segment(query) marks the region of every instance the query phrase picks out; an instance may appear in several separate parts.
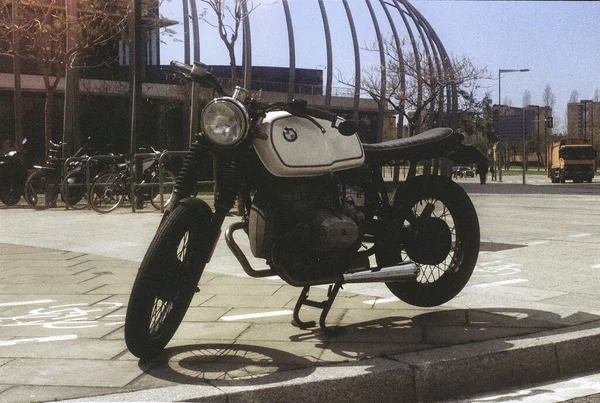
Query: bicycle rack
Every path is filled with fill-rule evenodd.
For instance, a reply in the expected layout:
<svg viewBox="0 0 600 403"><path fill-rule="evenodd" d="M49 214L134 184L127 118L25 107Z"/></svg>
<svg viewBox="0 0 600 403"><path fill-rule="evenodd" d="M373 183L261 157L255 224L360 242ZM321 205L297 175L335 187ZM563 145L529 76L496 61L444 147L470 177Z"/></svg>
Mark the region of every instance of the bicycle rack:
<svg viewBox="0 0 600 403"><path fill-rule="evenodd" d="M159 188L161 209L161 213L164 213L164 194L163 190L164 188L163 177L162 173L164 169L164 161L167 157L176 156L182 156L184 157L190 153L189 151L166 151L161 154L159 161ZM216 159L211 155L213 162L213 181L198 181L197 183L201 185L205 184L209 184L213 186L213 199L216 195Z"/></svg>

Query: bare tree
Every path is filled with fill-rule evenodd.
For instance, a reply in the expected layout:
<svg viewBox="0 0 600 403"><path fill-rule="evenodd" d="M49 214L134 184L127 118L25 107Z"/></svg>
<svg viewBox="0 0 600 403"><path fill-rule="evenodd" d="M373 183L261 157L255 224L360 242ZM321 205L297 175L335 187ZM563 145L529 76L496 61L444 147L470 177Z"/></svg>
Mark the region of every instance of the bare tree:
<svg viewBox="0 0 600 403"><path fill-rule="evenodd" d="M451 67L444 68L434 64L431 58L427 56L425 50L420 48L415 52L411 46L399 51L393 38L387 38L383 44L387 62L386 66L373 66L365 70L362 75L361 90L367 93L377 102L384 102L390 109L404 117L409 125L409 135L413 135L430 126L436 122L436 117L431 115L432 107L440 101L450 86L457 85L461 94L461 108L469 108L473 100L472 96L480 86L479 81L487 76L487 70L474 65L468 57L455 58L449 63ZM349 79L338 73L336 78L342 84L354 87L354 78ZM386 87L382 95L381 91L381 73L386 74ZM372 45L368 50L379 51L377 45Z"/></svg>
<svg viewBox="0 0 600 403"><path fill-rule="evenodd" d="M126 23L128 4L126 0L109 1L99 0L79 0L76 18L67 17L65 0L30 0L26 2L20 2L17 15L12 15L11 1L3 0L0 3L0 54L15 57L36 65L43 78L46 92L45 105L45 143L47 148L53 132L52 121L54 96L67 66L72 64L76 57L90 52L110 43L123 31ZM67 49L67 35L72 35L73 40ZM14 41L12 36L16 33L19 40Z"/></svg>
<svg viewBox="0 0 600 403"><path fill-rule="evenodd" d="M575 103L579 102L580 96L579 92L576 90L572 90L572 91L569 98L569 103Z"/></svg>
<svg viewBox="0 0 600 403"><path fill-rule="evenodd" d="M550 84L546 84L546 85L543 91L542 98L542 102L543 106L552 108L553 110L555 105L556 100L555 95L552 90Z"/></svg>
<svg viewBox="0 0 600 403"><path fill-rule="evenodd" d="M227 49L230 61L231 75L231 79L234 84L237 80L237 63L235 51L235 45L239 35L240 26L244 19L248 18L251 12L260 6L260 2L255 3L255 0L200 0L200 2L207 5L200 14L200 19L206 23L218 29L220 38L225 45ZM216 22L212 19L216 17Z"/></svg>
<svg viewBox="0 0 600 403"><path fill-rule="evenodd" d="M523 95L522 102L522 106L525 107L529 105L531 105L532 100L532 96L530 91L529 90L525 90Z"/></svg>

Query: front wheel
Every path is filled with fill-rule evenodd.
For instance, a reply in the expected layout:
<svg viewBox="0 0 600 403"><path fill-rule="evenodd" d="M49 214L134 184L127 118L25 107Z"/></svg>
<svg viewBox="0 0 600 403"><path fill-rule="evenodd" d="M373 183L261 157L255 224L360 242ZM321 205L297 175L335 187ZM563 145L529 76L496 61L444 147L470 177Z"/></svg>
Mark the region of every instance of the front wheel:
<svg viewBox="0 0 600 403"><path fill-rule="evenodd" d="M393 294L406 303L417 306L428 307L440 305L450 300L462 290L468 281L476 265L480 246L480 230L476 211L469 197L460 186L447 178L436 176L421 176L408 180L406 184L396 190L393 205L395 225L401 226L398 232L398 244L387 246L392 248L392 254L389 250L380 252L390 265L402 260L412 260L419 268L419 273L415 281L403 282L391 282L385 283ZM390 256L394 256L395 262L390 262Z"/></svg>
<svg viewBox="0 0 600 403"><path fill-rule="evenodd" d="M36 209L43 209L53 207L56 205L59 191L59 186L53 171L40 170L42 171L37 171L30 175L25 184L25 198L29 206Z"/></svg>
<svg viewBox="0 0 600 403"><path fill-rule="evenodd" d="M130 352L138 358L149 359L160 353L174 334L186 313L207 260L206 230L212 214L207 204L202 211L182 202L169 214L161 224L143 260L134 283L128 305L125 322L125 341Z"/></svg>

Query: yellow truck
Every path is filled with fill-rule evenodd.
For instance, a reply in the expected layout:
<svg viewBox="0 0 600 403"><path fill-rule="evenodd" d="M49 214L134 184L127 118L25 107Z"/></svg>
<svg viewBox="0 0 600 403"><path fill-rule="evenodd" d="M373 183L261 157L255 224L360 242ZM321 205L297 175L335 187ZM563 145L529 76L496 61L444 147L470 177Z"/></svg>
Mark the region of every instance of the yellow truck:
<svg viewBox="0 0 600 403"><path fill-rule="evenodd" d="M565 139L552 143L549 148L548 165L548 175L553 183L563 183L567 180L572 180L575 182L582 182L584 181L591 182L594 176L596 168L595 161L595 152L593 147L587 139L581 139L573 138L571 139Z"/></svg>

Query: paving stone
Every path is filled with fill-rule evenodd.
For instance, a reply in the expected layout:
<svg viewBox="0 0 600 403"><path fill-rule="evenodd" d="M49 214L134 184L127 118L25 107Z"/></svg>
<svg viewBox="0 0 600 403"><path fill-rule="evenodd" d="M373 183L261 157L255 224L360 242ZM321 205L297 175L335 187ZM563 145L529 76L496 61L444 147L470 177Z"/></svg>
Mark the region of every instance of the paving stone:
<svg viewBox="0 0 600 403"><path fill-rule="evenodd" d="M68 360L64 359L40 359L18 358L0 367L0 379L7 383L23 385L50 386L110 387L123 387L142 373L141 369L135 363L127 361L79 359Z"/></svg>
<svg viewBox="0 0 600 403"><path fill-rule="evenodd" d="M194 339L199 341L208 339L213 340L234 340L240 336L251 324L245 323L208 322L207 322L183 322L179 327L173 338L176 339Z"/></svg>
<svg viewBox="0 0 600 403"><path fill-rule="evenodd" d="M214 306L237 307L251 307L258 308L262 307L267 308L282 308L287 307L290 302L290 298L283 296L258 296L236 295L229 293L226 295L216 295L202 304L204 306Z"/></svg>
<svg viewBox="0 0 600 403"><path fill-rule="evenodd" d="M51 341L45 342L34 339L30 339L14 338L9 341L16 343L12 345L0 343L0 357L21 358L36 358L43 357L49 359L81 359L110 360L123 352L126 347L122 340L115 341L84 338L70 339Z"/></svg>
<svg viewBox="0 0 600 403"><path fill-rule="evenodd" d="M41 386L27 385L29 386L16 386L0 394L0 401L15 403L27 403L39 401L49 401L75 398L80 397L98 395L106 393L106 388L82 387Z"/></svg>

